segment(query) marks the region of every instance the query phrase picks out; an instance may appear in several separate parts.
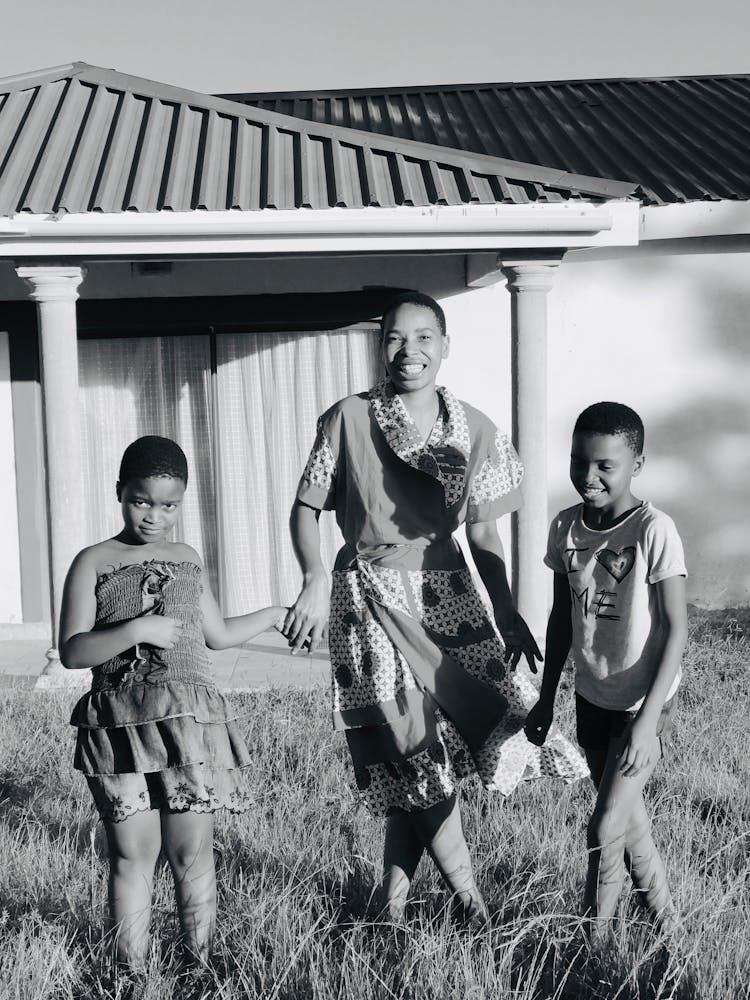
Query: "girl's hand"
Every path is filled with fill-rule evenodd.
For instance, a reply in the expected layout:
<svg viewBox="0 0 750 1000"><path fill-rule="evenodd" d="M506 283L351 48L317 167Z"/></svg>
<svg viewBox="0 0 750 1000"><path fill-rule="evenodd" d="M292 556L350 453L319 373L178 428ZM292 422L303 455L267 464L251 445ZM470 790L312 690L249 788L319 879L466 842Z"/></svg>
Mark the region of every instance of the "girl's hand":
<svg viewBox="0 0 750 1000"><path fill-rule="evenodd" d="M656 763L660 755L660 745L655 731L655 727L648 719L637 717L632 724L626 738L620 757L619 771L626 777L634 777L649 766Z"/></svg>
<svg viewBox="0 0 750 1000"><path fill-rule="evenodd" d="M509 664L511 670L515 669L522 655L526 657L530 671L535 674L538 672L535 659L542 660L542 656L537 644L528 626L523 618L516 610L511 608L509 612L504 612L501 616L496 613L496 622L505 646L505 662Z"/></svg>
<svg viewBox="0 0 750 1000"><path fill-rule="evenodd" d="M183 622L174 618L157 615L147 615L136 620L137 636L137 642L146 644L163 649L173 649L177 644L185 627Z"/></svg>
<svg viewBox="0 0 750 1000"><path fill-rule="evenodd" d="M525 735L530 742L541 747L545 741L553 720L553 706L540 699L531 709L528 714L524 727Z"/></svg>
<svg viewBox="0 0 750 1000"><path fill-rule="evenodd" d="M295 603L287 612L282 630L288 641L294 656L304 646L310 653L317 647L321 640L327 638L327 629L330 610L330 599L327 579L323 573L306 579Z"/></svg>

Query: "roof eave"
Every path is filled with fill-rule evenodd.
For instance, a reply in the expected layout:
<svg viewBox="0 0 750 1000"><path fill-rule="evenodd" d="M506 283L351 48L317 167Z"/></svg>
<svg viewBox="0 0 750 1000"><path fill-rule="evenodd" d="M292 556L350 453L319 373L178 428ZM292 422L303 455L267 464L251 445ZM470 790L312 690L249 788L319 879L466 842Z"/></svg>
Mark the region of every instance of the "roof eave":
<svg viewBox="0 0 750 1000"><path fill-rule="evenodd" d="M373 252L474 251L539 248L560 249L636 244L638 240L638 203L623 200L605 205L589 203L444 207L439 208L347 209L237 212L133 213L67 215L57 219L46 216L17 216L0 229L0 256L18 259L32 257L96 257L164 254L175 257L200 254L223 256L249 254Z"/></svg>

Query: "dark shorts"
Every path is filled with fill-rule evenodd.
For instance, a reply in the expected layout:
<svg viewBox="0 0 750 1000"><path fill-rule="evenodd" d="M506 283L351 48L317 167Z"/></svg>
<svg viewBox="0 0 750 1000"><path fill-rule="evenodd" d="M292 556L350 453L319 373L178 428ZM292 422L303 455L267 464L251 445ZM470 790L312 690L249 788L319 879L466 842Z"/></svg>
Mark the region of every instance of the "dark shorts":
<svg viewBox="0 0 750 1000"><path fill-rule="evenodd" d="M606 750L612 740L622 737L628 727L637 716L638 712L606 709L592 704L576 692L576 734L579 745L585 750ZM674 711L677 699L674 695L663 707L656 728L656 734L660 739L664 754L664 742L672 727Z"/></svg>

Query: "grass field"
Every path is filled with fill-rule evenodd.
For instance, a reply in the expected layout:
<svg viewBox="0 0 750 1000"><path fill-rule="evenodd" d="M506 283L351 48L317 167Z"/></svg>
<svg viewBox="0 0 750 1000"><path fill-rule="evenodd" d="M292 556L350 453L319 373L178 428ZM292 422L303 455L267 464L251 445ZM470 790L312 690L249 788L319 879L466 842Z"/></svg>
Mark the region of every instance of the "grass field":
<svg viewBox="0 0 750 1000"><path fill-rule="evenodd" d="M196 997L341 1000L459 998L692 998L728 1000L750 997L750 734L749 609L728 613L694 612L677 723L668 760L659 767L649 787L650 809L682 921L681 933L668 945L655 936L627 890L609 940L589 947L577 916L585 866L584 831L593 791L586 781L569 788L547 781L529 784L506 801L470 785L463 792L464 817L482 888L495 914L492 928L475 935L455 930L445 910L445 897L430 865L420 867L406 931L378 921L374 892L379 880L381 827L352 799L344 741L331 733L324 693L287 691L232 696L247 715L248 739L256 754L250 776L256 807L243 817L217 817L220 894L215 973L185 994L177 984L176 927L169 879L159 870L147 998ZM73 730L68 726L69 698L6 689L0 694L0 998L116 998L119 988L108 985L104 935L106 867L103 839L82 780L71 768ZM571 690L562 691L561 723L571 733Z"/></svg>

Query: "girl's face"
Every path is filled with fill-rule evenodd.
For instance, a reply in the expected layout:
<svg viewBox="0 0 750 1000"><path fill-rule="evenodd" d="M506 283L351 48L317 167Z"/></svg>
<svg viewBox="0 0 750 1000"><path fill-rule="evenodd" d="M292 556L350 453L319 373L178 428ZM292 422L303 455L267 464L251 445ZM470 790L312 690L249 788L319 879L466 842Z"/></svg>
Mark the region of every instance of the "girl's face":
<svg viewBox="0 0 750 1000"><path fill-rule="evenodd" d="M163 541L168 534L178 517L185 490L185 484L182 480L168 476L157 476L130 480L123 484L117 483L117 494L121 505L124 527L119 537L129 544L139 545Z"/></svg>
<svg viewBox="0 0 750 1000"><path fill-rule="evenodd" d="M442 334L437 319L432 310L424 306L405 303L392 312L387 318L383 333L383 352L386 369L398 392L413 392L434 383L442 361L448 354L448 336Z"/></svg>

